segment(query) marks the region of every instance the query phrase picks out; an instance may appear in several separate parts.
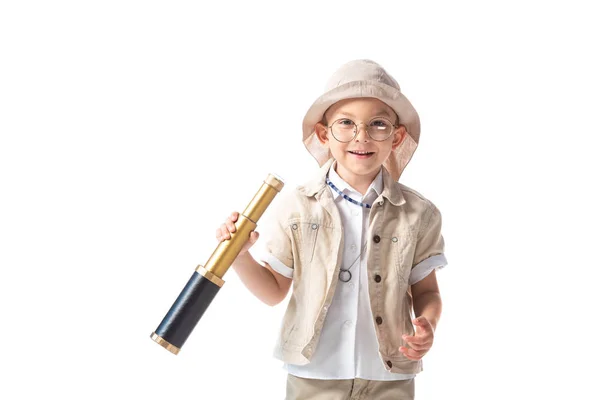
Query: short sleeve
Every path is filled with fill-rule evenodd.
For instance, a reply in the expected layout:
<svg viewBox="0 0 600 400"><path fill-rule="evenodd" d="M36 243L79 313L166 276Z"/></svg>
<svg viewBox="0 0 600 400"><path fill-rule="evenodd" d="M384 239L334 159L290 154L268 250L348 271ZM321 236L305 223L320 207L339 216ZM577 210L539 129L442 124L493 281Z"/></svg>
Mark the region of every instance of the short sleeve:
<svg viewBox="0 0 600 400"><path fill-rule="evenodd" d="M418 236L414 258L412 266L414 267L420 264L424 261L435 256L444 256L444 240L441 233L442 223L441 215L436 206L431 203L424 216Z"/></svg>
<svg viewBox="0 0 600 400"><path fill-rule="evenodd" d="M268 263L274 270L287 277L291 278L293 274L293 269L294 265L293 260L292 246L290 228L288 223L289 219L286 210L284 198L278 200L278 202L273 211L262 227L256 227L260 234L260 239L257 245L257 260Z"/></svg>

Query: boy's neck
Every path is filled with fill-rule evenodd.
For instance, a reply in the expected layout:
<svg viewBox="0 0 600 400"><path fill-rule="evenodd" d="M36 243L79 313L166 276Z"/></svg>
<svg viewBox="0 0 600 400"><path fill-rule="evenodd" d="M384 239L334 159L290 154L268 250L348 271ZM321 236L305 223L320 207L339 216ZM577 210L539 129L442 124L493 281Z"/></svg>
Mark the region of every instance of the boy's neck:
<svg viewBox="0 0 600 400"><path fill-rule="evenodd" d="M335 172L348 184L355 189L364 196L375 178L379 172L379 170L369 175L358 175L350 173L347 171L337 163L334 167Z"/></svg>

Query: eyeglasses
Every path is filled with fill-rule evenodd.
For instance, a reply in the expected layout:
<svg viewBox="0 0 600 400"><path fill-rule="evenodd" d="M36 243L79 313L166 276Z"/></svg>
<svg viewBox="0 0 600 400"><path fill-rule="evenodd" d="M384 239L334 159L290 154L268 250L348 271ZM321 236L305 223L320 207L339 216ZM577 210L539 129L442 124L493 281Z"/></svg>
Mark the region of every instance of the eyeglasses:
<svg viewBox="0 0 600 400"><path fill-rule="evenodd" d="M386 118L377 117L366 123L366 132L371 139L375 141L385 141L393 134L394 128L399 128ZM328 127L336 140L344 143L352 141L358 135L358 127L356 123L350 119L346 118L342 118L335 121Z"/></svg>

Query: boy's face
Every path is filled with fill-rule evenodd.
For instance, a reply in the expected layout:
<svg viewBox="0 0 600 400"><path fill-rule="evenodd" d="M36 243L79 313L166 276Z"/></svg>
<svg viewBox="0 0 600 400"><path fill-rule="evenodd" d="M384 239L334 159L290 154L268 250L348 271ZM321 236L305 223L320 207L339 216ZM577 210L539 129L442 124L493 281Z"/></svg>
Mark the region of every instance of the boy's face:
<svg viewBox="0 0 600 400"><path fill-rule="evenodd" d="M322 123L318 123L315 128L316 133L321 143L328 147L332 155L337 161L337 172L343 178L348 181L366 180L370 182L379 171L381 167L392 151L400 145L406 133L404 126L392 127L392 133L388 138L382 141L373 140L367 133L367 125L376 118L384 118L397 126L397 117L394 111L386 104L375 98L357 98L343 100L330 107L325 114L326 125ZM340 142L332 134L331 124L341 119L339 123L352 126L351 121L355 123L358 131L355 137L348 142ZM382 125L381 121L375 120L372 125Z"/></svg>

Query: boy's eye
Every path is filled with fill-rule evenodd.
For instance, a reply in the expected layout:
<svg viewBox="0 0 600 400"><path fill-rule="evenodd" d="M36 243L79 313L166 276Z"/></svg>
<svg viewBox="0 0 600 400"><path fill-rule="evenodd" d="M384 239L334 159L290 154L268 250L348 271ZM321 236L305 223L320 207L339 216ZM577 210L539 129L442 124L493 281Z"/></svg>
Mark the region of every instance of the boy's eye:
<svg viewBox="0 0 600 400"><path fill-rule="evenodd" d="M386 128L390 126L390 125L387 121L380 119L376 120L375 120L370 123L371 126L379 128Z"/></svg>
<svg viewBox="0 0 600 400"><path fill-rule="evenodd" d="M341 125L353 125L354 123L354 122L348 119L342 119L337 122Z"/></svg>

